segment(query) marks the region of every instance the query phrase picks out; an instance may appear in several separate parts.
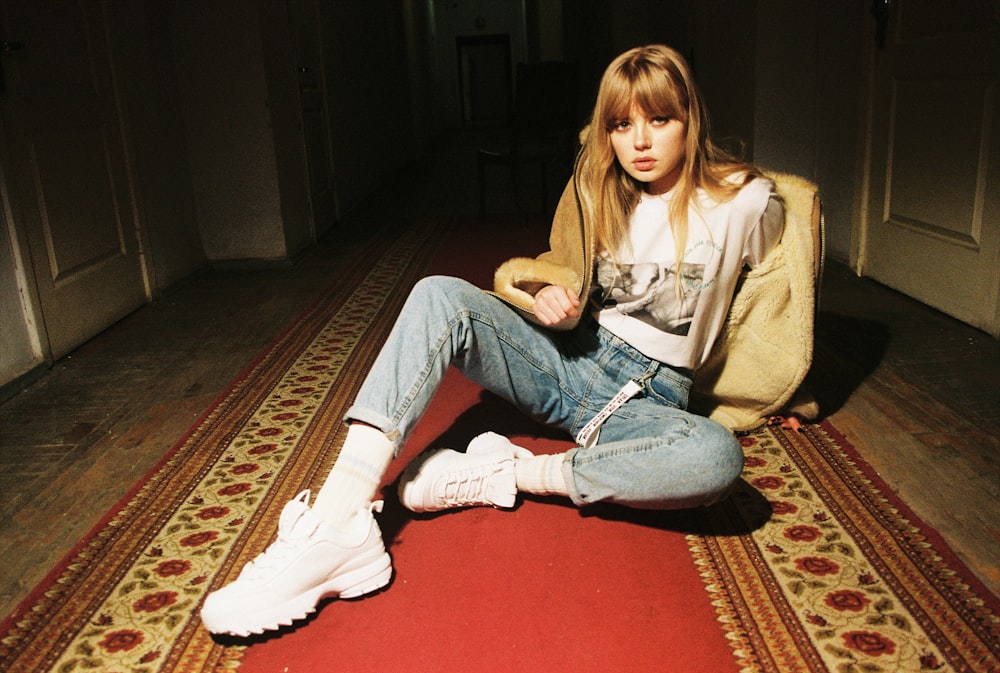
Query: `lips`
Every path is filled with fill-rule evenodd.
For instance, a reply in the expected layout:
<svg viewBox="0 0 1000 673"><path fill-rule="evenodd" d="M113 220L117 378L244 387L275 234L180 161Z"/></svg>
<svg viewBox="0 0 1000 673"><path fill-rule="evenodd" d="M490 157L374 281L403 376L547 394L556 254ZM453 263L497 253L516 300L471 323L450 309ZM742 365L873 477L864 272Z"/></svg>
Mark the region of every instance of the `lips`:
<svg viewBox="0 0 1000 673"><path fill-rule="evenodd" d="M632 161L633 166L638 170L643 172L651 170L655 167L656 163L655 159L647 157L640 157Z"/></svg>

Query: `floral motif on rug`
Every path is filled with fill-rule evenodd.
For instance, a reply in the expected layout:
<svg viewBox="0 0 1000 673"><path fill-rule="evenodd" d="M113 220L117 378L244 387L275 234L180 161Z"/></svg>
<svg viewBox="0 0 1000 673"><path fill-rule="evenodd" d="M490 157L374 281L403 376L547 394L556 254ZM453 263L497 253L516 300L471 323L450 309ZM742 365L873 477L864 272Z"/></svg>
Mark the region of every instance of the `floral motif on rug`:
<svg viewBox="0 0 1000 673"><path fill-rule="evenodd" d="M217 645L199 623L198 608L208 591L233 579L243 564L264 549L275 529L280 505L330 469L341 441L341 419L359 384L359 372L366 371L412 284L421 276L441 234L441 227L423 226L405 231L393 241L377 240L357 253L329 291L252 364L147 479L69 558L36 595L5 621L0 644L0 669L10 671L78 671L131 672L223 670L237 665L239 649Z"/></svg>
<svg viewBox="0 0 1000 673"><path fill-rule="evenodd" d="M380 239L354 255L334 286L246 371L142 483L90 534L0 628L0 670L15 672L72 671L200 673L235 669L243 648L213 640L201 625L196 612L207 592L234 579L243 565L266 547L276 527L281 507L304 486L318 486L334 461L341 442L341 419L407 294L443 234L440 227L412 227L393 240ZM825 424L797 432L771 426L744 438L747 483L770 503L767 523L735 527L746 534L690 535L686 538L722 627L742 671L867 673L903 671L1000 671L1000 643L996 600L973 582L936 536L893 500L831 425ZM735 518L749 516L737 499L723 514Z"/></svg>
<svg viewBox="0 0 1000 673"><path fill-rule="evenodd" d="M888 494L835 429L827 423L795 431L773 426L741 438L745 453L744 479L770 501L771 519L748 535L728 537L689 536L689 543L742 671L834 671L848 673L886 673L932 671L975 671L984 673L1000 670L1000 618L981 596L989 595L984 588L969 586L975 580L955 572L955 559L943 557L940 540Z"/></svg>

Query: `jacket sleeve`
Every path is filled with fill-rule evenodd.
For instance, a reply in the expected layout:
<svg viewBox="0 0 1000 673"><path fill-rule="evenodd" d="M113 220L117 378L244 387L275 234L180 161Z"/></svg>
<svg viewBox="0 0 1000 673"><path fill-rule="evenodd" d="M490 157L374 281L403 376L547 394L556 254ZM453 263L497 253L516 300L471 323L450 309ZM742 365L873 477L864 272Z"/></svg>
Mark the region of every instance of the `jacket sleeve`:
<svg viewBox="0 0 1000 673"><path fill-rule="evenodd" d="M709 358L699 370L691 394L689 410L714 419L736 431L750 431L766 423L771 415L792 413L804 419L813 419L819 414L815 399L801 386L812 363L816 291L820 281L823 256L822 208L816 185L800 177L785 174L769 173L785 205L784 230L780 241L757 266L747 273L731 304L726 322Z"/></svg>
<svg viewBox="0 0 1000 673"><path fill-rule="evenodd" d="M504 262L496 271L494 277L494 294L516 308L526 319L537 323L533 310L535 294L546 285L560 285L570 288L584 300L585 286L583 239L579 206L573 181L571 180L564 190L556 210L549 239L550 249L535 258L517 257ZM570 329L576 325L575 321L571 324L562 324L561 328Z"/></svg>

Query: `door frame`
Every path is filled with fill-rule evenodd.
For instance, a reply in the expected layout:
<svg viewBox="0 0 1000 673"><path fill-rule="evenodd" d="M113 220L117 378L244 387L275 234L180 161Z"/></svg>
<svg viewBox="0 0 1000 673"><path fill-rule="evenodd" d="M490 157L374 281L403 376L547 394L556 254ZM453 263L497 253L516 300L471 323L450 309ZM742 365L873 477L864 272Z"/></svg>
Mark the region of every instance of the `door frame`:
<svg viewBox="0 0 1000 673"><path fill-rule="evenodd" d="M7 131L2 115L0 115L0 221L13 257L13 274L25 331L31 351L32 364L44 364L49 367L53 361L42 315L33 262L25 234L19 225L22 221L19 201L15 190L10 189L8 176L10 172L9 158L10 154L7 138Z"/></svg>

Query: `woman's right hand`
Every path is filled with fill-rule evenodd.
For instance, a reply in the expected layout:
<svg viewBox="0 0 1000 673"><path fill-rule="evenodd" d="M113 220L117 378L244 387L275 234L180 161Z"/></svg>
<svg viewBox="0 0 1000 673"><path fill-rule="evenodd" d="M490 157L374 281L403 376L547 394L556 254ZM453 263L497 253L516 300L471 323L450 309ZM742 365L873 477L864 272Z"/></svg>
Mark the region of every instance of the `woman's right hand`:
<svg viewBox="0 0 1000 673"><path fill-rule="evenodd" d="M545 326L554 327L565 321L578 318L580 314L580 300L576 293L566 287L557 285L549 285L536 292L533 312L537 319Z"/></svg>

